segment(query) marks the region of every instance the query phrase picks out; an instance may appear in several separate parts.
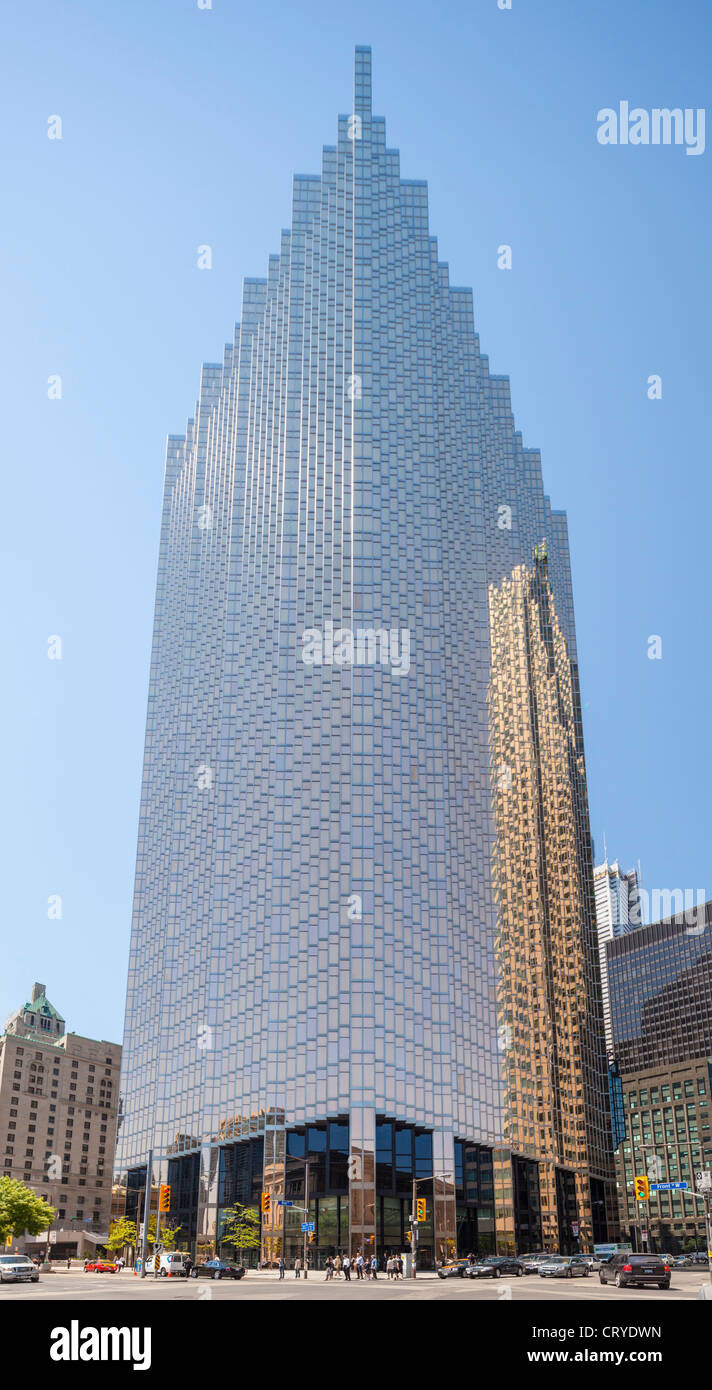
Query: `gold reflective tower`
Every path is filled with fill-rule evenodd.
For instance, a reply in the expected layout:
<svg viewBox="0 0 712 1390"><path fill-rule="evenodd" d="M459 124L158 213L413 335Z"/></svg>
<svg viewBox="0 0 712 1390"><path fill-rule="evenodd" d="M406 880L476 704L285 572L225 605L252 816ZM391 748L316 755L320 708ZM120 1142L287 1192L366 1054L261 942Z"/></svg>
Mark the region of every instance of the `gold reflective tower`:
<svg viewBox="0 0 712 1390"><path fill-rule="evenodd" d="M545 1248L567 1250L609 1237L616 1213L593 888L593 871L577 670L568 653L549 580L545 543L535 548L532 566L522 565L489 590L491 644L490 725L495 830L493 876L497 912L498 1016L504 1102L504 1146L498 1153L495 1177L498 1233L503 1242L514 1244L523 1202L538 1200L541 1231ZM539 1182L533 1179L532 1164L538 1164Z"/></svg>

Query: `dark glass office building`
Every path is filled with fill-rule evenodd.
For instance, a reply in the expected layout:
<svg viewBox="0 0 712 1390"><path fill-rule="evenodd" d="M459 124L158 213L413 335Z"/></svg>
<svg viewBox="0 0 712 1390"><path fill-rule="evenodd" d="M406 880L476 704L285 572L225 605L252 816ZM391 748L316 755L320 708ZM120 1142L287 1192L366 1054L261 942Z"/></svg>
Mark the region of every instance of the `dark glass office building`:
<svg viewBox="0 0 712 1390"><path fill-rule="evenodd" d="M695 1196L695 1173L712 1165L712 901L607 943L613 1041L622 1100L623 1131L616 1152L621 1227L638 1249L647 1244L660 1251L676 1253L683 1249L705 1248L704 1207ZM633 1178L643 1174L655 1183L685 1184L667 1191L651 1193L649 1209L635 1201Z"/></svg>
<svg viewBox="0 0 712 1390"><path fill-rule="evenodd" d="M127 998L117 1201L139 1189L152 1151L155 1176L176 1186L183 1230L201 1252L220 1246L226 1206L271 1195L261 1226L264 1257L294 1256L299 1245L307 1175L316 1260L335 1249L401 1249L415 1182L427 1205L418 1245L426 1263L456 1250L585 1244L605 1230L613 1173L566 517L549 506L537 450L525 448L513 418L507 378L492 375L475 331L472 292L452 284L429 226L427 184L400 175L400 159L371 103L371 50L358 48L353 111L339 117L337 141L323 150L320 173L295 177L291 220L263 278L245 281L240 322L221 362L204 365L198 403L184 435L168 439ZM538 874L539 896L516 890ZM536 1045L526 1018L535 1007Z"/></svg>

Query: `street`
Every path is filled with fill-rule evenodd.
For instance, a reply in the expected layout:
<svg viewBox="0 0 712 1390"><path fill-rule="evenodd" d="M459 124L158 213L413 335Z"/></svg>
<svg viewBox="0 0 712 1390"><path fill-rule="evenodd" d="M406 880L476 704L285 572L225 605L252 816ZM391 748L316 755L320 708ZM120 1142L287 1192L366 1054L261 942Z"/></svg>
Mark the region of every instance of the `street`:
<svg viewBox="0 0 712 1390"><path fill-rule="evenodd" d="M481 1283L460 1279L439 1280L435 1275L422 1275L414 1281L392 1281L380 1276L376 1282L338 1279L326 1283L323 1273L312 1273L307 1281L289 1274L281 1282L275 1273L250 1271L242 1281L139 1279L126 1270L121 1274L86 1274L81 1269L42 1275L38 1284L1 1284L0 1300L36 1301L152 1301L337 1300L356 1301L393 1300L518 1301L574 1303L587 1300L610 1303L612 1308L635 1301L657 1302L694 1301L701 1285L710 1279L707 1271L675 1271L671 1288L666 1291L655 1289L620 1290L611 1284L601 1285L595 1272L585 1279L546 1281L534 1275Z"/></svg>

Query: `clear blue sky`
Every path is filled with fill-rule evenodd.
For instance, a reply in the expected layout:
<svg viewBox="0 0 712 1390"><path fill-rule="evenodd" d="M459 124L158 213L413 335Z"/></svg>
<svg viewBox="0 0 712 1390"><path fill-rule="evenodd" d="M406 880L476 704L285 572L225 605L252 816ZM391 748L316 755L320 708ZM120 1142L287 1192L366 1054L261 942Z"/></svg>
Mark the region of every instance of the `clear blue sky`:
<svg viewBox="0 0 712 1390"><path fill-rule="evenodd" d="M429 179L431 224L455 283L474 286L477 322L494 371L510 373L516 418L526 444L540 446L551 501L569 515L593 830L626 865L640 858L647 887L712 887L708 802L710 747L709 515L711 149L695 159L678 147L604 148L596 142L596 112L617 105L711 107L712 10L706 0L515 0L507 13L492 0L363 0L357 7L319 0L258 5L219 0L202 12L194 0L37 0L6 9L3 24L3 308L4 467L3 892L4 937L0 1023L39 977L76 1032L121 1039L165 440L192 412L202 360L219 360L239 311L242 277L263 274L289 218L292 173L319 171L322 144L334 143L337 113L351 110L353 44L373 45L375 111L387 117L389 144L401 147L403 175ZM197 246L213 246L214 270L196 269ZM513 246L513 271L496 269L499 244ZM47 400L47 377L62 374L63 400ZM662 375L663 400L647 400L647 377ZM47 660L47 638L62 636L63 660ZM62 142L47 139L48 116L62 117ZM663 660L647 659L650 634L662 636ZM62 920L46 916L50 894L62 895Z"/></svg>

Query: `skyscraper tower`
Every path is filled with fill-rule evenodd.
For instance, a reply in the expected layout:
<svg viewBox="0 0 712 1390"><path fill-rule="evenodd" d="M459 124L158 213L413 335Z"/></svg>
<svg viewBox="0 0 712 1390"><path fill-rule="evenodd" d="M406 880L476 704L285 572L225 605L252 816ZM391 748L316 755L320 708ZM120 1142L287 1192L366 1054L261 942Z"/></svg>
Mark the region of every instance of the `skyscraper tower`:
<svg viewBox="0 0 712 1390"><path fill-rule="evenodd" d="M506 990L517 988L501 943L500 891L509 869L498 846L497 777L490 744L491 588L535 563L534 547L546 542L548 606L557 616L557 654L567 669L577 761L557 764L557 777L584 779L566 520L544 496L538 453L524 449L512 418L507 379L491 376L475 332L471 290L453 287L429 230L426 183L400 178L398 152L387 147L384 121L371 113L371 50L357 48L354 111L339 118L338 143L324 149L321 175L295 177L292 220L264 280L245 281L241 320L221 363L204 366L199 399L185 436L168 439L127 1002L118 1182L134 1210L150 1151L172 1190L173 1213L201 1252L220 1246L222 1213L232 1202L262 1202L263 1252L294 1255L301 1241L299 1199L307 1184L316 1251L403 1248L414 1188L427 1202L418 1242L421 1263L462 1248L542 1244L540 1162L561 1170L560 1245L603 1237L613 1167L605 1151L546 1149L538 1129L521 1136L510 1125L512 1048L519 1047L519 1028L506 1033ZM571 1095L577 1129L584 1098L602 1125L607 1095L592 903L590 837L584 781L576 793L576 815L550 852L574 855L582 879L566 910L581 969L548 994L576 989L586 1040L582 1051L578 1018L564 1023L567 1068L586 1068L586 1097ZM545 1060L556 1083L561 1046ZM510 892L508 912L530 911ZM295 1210L276 1205L288 1193Z"/></svg>
<svg viewBox="0 0 712 1390"><path fill-rule="evenodd" d="M612 1060L614 1051L613 1044L606 944L642 925L642 901L639 874L635 869L623 873L617 860L610 865L606 856L604 862L594 868L595 905L601 976L605 1039L608 1058Z"/></svg>

